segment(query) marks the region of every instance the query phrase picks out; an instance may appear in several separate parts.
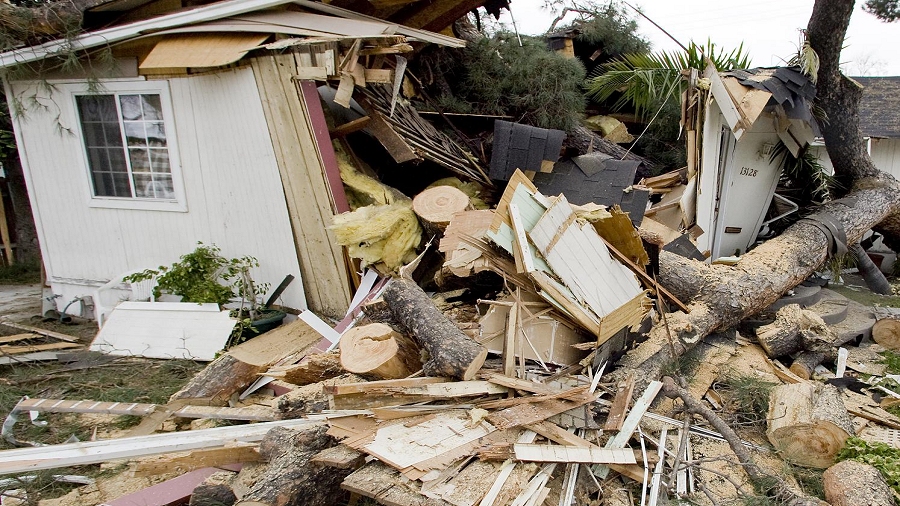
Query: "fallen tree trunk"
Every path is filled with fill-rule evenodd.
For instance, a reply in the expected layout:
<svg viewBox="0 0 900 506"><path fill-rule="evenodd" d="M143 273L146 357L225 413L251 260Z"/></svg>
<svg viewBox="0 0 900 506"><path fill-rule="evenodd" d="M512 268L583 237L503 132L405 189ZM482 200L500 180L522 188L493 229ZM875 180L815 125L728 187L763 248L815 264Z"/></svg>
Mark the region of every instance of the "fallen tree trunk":
<svg viewBox="0 0 900 506"><path fill-rule="evenodd" d="M474 341L465 334L450 320L439 311L427 295L414 281L403 278L395 278L387 287L383 296L396 319L410 331L429 354L431 358L423 365L423 371L426 376L443 376L466 380L471 380L483 364L487 355L487 349Z"/></svg>
<svg viewBox="0 0 900 506"><path fill-rule="evenodd" d="M690 302L691 314L672 313L650 331L648 340L622 358L617 376L636 369L635 376L645 383L660 377L662 368L673 359L683 354L712 332L731 328L742 320L759 312L777 300L783 293L801 283L825 261L832 247L830 240L811 220L830 220L842 228L849 242L856 242L869 229L891 214L900 210L900 202L897 198L900 184L888 175L882 174L877 177L857 181L857 188L844 198L824 204L806 220L797 222L780 235L766 242L742 256L736 266L709 265L661 250L659 282L681 300Z"/></svg>

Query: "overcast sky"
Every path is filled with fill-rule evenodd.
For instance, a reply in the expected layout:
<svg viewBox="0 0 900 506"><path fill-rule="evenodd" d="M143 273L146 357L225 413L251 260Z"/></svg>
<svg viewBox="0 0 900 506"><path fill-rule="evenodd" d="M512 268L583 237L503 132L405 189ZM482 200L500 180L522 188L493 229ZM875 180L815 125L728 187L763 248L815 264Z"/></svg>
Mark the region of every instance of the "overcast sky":
<svg viewBox="0 0 900 506"><path fill-rule="evenodd" d="M700 44L709 39L730 50L743 42L757 66L778 65L795 53L800 39L799 29L806 27L812 10L813 0L642 0L631 2L686 46L691 39ZM887 75L900 76L900 22L883 23L861 9L858 1L852 17L842 57L845 69L850 75ZM546 31L557 14L540 8L544 0L511 0L512 11L521 34L540 34ZM675 50L679 47L658 29L638 15L640 34L651 42L654 50ZM504 12L501 22L511 27L509 15Z"/></svg>

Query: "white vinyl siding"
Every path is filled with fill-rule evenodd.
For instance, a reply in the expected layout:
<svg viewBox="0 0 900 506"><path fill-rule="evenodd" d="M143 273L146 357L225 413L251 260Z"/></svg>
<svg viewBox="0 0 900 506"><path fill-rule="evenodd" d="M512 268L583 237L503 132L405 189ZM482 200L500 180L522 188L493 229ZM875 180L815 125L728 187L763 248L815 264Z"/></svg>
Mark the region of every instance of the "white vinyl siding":
<svg viewBox="0 0 900 506"><path fill-rule="evenodd" d="M210 74L143 82L102 82L105 91L130 86L133 93L154 93L153 89L160 90L171 156L179 158L179 169L173 168L173 176L185 193L177 199L187 205L182 213L151 206L174 205L149 199L101 198L93 196L74 100L69 101L71 83L53 83L55 92L42 103L71 104L58 112L52 107L29 110L15 121L20 140L20 155L26 165L26 175L43 256L54 292L64 294L65 303L78 293L89 293L80 286L95 286L128 271L167 265L194 249L199 241L220 246L225 257L256 256L261 266L252 271L255 281L277 286L288 273L297 277L281 297L284 304L301 310L307 306L281 180L252 69L240 68ZM23 100L42 89L39 83L13 82L8 95ZM97 201L120 202L123 206L97 205Z"/></svg>

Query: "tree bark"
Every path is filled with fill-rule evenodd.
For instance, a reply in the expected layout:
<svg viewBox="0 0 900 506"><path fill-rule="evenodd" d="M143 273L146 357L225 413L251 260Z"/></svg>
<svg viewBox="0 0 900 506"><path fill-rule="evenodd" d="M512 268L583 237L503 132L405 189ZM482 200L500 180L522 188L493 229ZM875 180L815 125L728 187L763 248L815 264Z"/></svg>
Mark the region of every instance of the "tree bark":
<svg viewBox="0 0 900 506"><path fill-rule="evenodd" d="M383 296L396 319L403 324L431 356L422 368L426 376L443 376L466 380L471 380L483 364L488 351L465 334L450 320L440 312L420 287L411 280L396 277L388 286Z"/></svg>
<svg viewBox="0 0 900 506"><path fill-rule="evenodd" d="M850 460L846 460L832 466L823 473L823 484L826 500L833 506L857 506L861 505L874 506L891 506L895 504L891 491L881 474L877 469L870 465Z"/></svg>
<svg viewBox="0 0 900 506"><path fill-rule="evenodd" d="M310 459L322 450L335 444L334 439L326 434L328 427L325 423L308 429L298 430L277 427L270 430L260 444L260 454L268 463L266 470L259 478L246 495L238 502L238 506L280 506L292 504L318 505L324 506L341 503L335 495L343 479L349 474L350 470L342 470L310 463Z"/></svg>

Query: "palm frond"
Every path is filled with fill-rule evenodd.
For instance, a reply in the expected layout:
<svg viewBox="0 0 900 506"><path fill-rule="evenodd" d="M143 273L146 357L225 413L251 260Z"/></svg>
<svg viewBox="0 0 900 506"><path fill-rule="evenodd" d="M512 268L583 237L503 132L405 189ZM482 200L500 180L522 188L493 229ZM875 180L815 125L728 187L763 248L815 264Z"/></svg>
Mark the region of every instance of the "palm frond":
<svg viewBox="0 0 900 506"><path fill-rule="evenodd" d="M612 107L618 110L631 105L638 116L645 117L660 106L671 94L681 93L683 85L681 71L690 68L702 69L706 67L706 58L710 59L718 69L724 70L749 67L750 57L743 51L743 44L728 53L721 49L709 40L705 46L699 46L692 42L686 52L678 51L667 52L628 54L598 67L585 82L587 96L601 103L620 93Z"/></svg>

